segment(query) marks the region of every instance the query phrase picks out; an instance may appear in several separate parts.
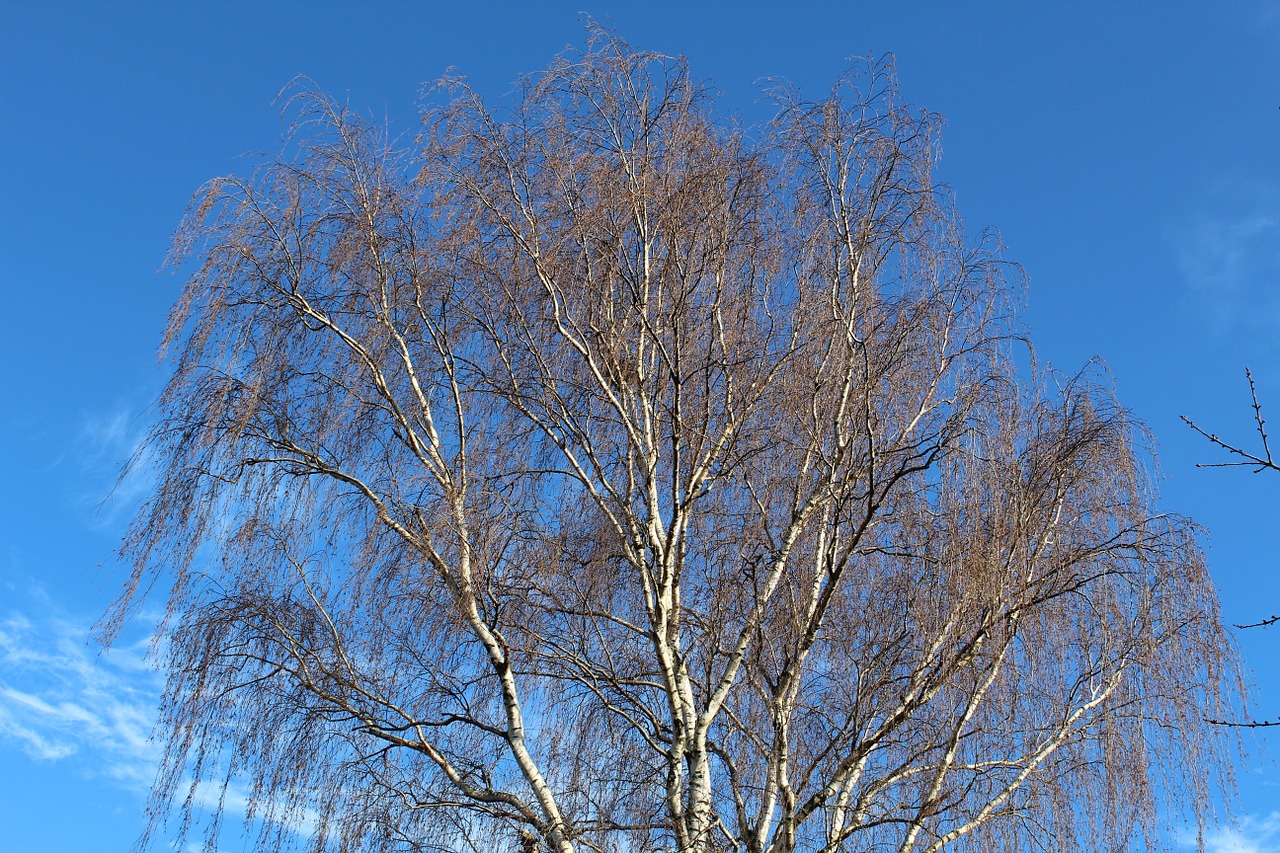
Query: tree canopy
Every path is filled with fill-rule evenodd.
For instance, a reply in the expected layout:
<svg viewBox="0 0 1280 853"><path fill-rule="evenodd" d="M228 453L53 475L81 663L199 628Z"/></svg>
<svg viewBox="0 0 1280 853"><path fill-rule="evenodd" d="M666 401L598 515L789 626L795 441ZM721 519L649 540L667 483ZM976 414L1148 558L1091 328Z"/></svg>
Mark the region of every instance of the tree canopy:
<svg viewBox="0 0 1280 853"><path fill-rule="evenodd" d="M768 87L777 115L764 127L743 127L718 112L715 94L678 59L641 52L598 30L584 50L563 54L498 110L456 77L427 94L420 137L408 143L304 83L287 100L294 122L283 149L248 176L216 179L197 194L173 250L190 274L165 338L174 370L144 455L158 479L122 550L133 573L106 626L118 625L157 581L166 585L164 759L153 795L151 832L163 832L175 798L185 834L209 785L244 784L263 849L365 850L750 851L1125 849L1135 837L1157 846L1161 807L1203 815L1227 768L1227 735L1204 721L1229 717L1239 703L1235 663L1192 523L1157 510L1145 428L1117 402L1099 365L1072 376L1017 369L1026 335L1016 316L1022 282L992 235L970 236L934 175L941 121L902 100L889 62L862 62L817 101L781 84Z"/></svg>

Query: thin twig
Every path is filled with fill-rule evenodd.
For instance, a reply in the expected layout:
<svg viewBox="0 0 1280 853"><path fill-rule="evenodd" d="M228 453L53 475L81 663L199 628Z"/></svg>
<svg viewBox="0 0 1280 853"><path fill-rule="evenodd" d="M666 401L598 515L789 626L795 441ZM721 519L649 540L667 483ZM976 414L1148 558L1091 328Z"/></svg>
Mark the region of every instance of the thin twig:
<svg viewBox="0 0 1280 853"><path fill-rule="evenodd" d="M1250 388L1257 429L1260 435L1263 452L1261 456L1249 452L1236 445L1230 443L1203 428L1186 416L1180 416L1181 420L1212 443L1234 455L1242 457L1247 461L1214 463L1196 463L1197 468L1246 466L1254 468L1254 474L1266 470L1280 471L1280 464L1275 463L1269 448L1269 441L1256 391L1256 386L1250 370L1246 366L1246 375Z"/></svg>
<svg viewBox="0 0 1280 853"><path fill-rule="evenodd" d="M1250 370L1246 365L1246 376L1250 387L1252 402L1255 413L1255 418L1267 464L1272 468L1276 468L1269 447L1268 437L1265 428L1265 422L1261 414L1261 410L1256 391L1256 386Z"/></svg>
<svg viewBox="0 0 1280 853"><path fill-rule="evenodd" d="M1242 728L1256 728L1275 727L1280 726L1280 719L1268 721L1230 721L1205 718L1205 722L1215 725Z"/></svg>
<svg viewBox="0 0 1280 853"><path fill-rule="evenodd" d="M1214 444L1237 456L1242 457L1247 461L1215 463L1197 463L1195 467L1231 467L1244 466L1253 467L1255 474L1267 470L1280 471L1280 467L1273 459L1254 379L1250 370L1246 366L1245 371L1250 391L1256 426L1261 439L1262 455L1256 455L1226 441L1202 428L1185 415L1180 418L1193 429ZM1206 718L1206 722L1216 725L1240 728L1263 728L1280 726L1280 718L1274 720L1240 721L1231 721ZM1235 624L1236 629L1265 628L1280 621L1280 615L1273 615L1258 622L1247 624Z"/></svg>

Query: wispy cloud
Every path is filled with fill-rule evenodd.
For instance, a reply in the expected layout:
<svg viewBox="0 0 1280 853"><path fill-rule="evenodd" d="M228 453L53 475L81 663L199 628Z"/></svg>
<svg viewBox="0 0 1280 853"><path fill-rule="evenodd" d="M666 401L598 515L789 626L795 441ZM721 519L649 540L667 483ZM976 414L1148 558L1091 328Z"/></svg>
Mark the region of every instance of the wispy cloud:
<svg viewBox="0 0 1280 853"><path fill-rule="evenodd" d="M1205 850L1209 853L1277 853L1280 849L1280 812L1272 812L1268 815L1258 818L1244 817L1236 826L1218 828L1205 834Z"/></svg>
<svg viewBox="0 0 1280 853"><path fill-rule="evenodd" d="M159 678L145 660L146 636L101 654L87 644L90 627L50 611L34 616L16 610L0 616L0 742L21 750L34 761L67 763L69 770L89 776L109 778L130 789L144 791L153 779L158 749L149 739L160 691Z"/></svg>
<svg viewBox="0 0 1280 853"><path fill-rule="evenodd" d="M1280 329L1280 187L1245 181L1224 181L1205 195L1202 210L1169 230L1176 257L1196 313L1208 321L1216 334Z"/></svg>
<svg viewBox="0 0 1280 853"><path fill-rule="evenodd" d="M1272 31L1280 29L1280 0L1258 0L1255 10L1254 20L1260 29Z"/></svg>
<svg viewBox="0 0 1280 853"><path fill-rule="evenodd" d="M1193 287L1214 292L1234 291L1248 286L1251 273L1275 254L1272 244L1280 227L1280 220L1266 213L1254 212L1244 216L1227 219L1202 218L1192 224L1186 235L1188 239L1180 249L1180 262Z"/></svg>
<svg viewBox="0 0 1280 853"><path fill-rule="evenodd" d="M141 636L119 641L107 652L99 652L89 641L91 624L68 618L37 588L25 595L25 609L0 614L0 755L6 750L21 751L31 761L56 764L82 777L108 780L141 796L151 788L161 747L150 738L162 684L146 653L153 638ZM210 814L220 806L225 814L245 818L250 814L248 790L242 781L234 779L225 791L216 783L200 783L192 796L198 809ZM306 808L299 814L291 814L287 826L305 837L319 824L318 814ZM180 786L178 797L186 796L186 786ZM259 803L259 820L264 812Z"/></svg>
<svg viewBox="0 0 1280 853"><path fill-rule="evenodd" d="M119 527L154 486L153 468L144 445L147 423L134 409L119 405L109 410L87 413L81 419L77 433L77 455L86 489L74 499L88 510L95 526L108 529Z"/></svg>

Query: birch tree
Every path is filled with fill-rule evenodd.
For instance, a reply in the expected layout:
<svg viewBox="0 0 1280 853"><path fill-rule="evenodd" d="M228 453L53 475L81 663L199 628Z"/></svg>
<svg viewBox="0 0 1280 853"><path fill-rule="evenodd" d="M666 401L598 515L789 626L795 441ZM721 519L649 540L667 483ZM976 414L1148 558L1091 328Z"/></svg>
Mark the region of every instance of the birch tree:
<svg viewBox="0 0 1280 853"><path fill-rule="evenodd" d="M152 798L150 836L183 835L243 785L260 849L744 853L1128 848L1134 838L1159 847L1160 811L1202 819L1227 769L1223 730L1206 725L1238 707L1234 662L1192 523L1157 511L1145 428L1115 401L1100 365L1071 376L1017 368L1028 345L1016 315L1022 282L992 235L970 235L934 175L940 119L903 101L887 62L864 61L816 101L780 84L767 89L777 113L766 127L739 127L679 59L635 51L605 32L580 51L562 55L497 108L455 77L427 95L420 138L402 141L321 92L296 89L287 108L296 119L281 152L247 176L216 179L198 193L175 242L175 262L190 273L165 337L172 374L144 455L158 482L122 548L132 575L106 623L108 636L154 588L168 603L160 660L169 678L158 730L166 748Z"/></svg>

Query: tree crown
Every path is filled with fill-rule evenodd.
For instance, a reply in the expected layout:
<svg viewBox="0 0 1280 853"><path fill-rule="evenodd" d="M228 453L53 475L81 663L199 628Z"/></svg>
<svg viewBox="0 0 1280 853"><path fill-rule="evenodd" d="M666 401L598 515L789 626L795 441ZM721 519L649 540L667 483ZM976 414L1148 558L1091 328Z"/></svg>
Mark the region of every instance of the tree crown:
<svg viewBox="0 0 1280 853"><path fill-rule="evenodd" d="M774 121L748 130L718 116L715 97L680 60L637 51L602 31L524 83L509 110L496 112L457 77L436 88L414 148L306 85L287 101L295 120L283 151L246 178L218 178L199 191L174 246L191 273L166 335L174 367L147 450L160 475L123 548L133 574L108 627L161 575L170 580L162 731L167 747L153 802L156 828L177 793L185 833L202 783L246 779L263 846L321 850L460 849L831 851L1119 847L1155 828L1162 795L1204 817L1209 788L1227 772L1223 734L1203 723L1236 707L1235 666L1192 524L1156 511L1144 428L1113 399L1103 370L1020 377L1014 359L1020 279L991 235L968 236L945 190L933 181L940 120L902 101L889 63L865 61L817 101L776 85Z"/></svg>

